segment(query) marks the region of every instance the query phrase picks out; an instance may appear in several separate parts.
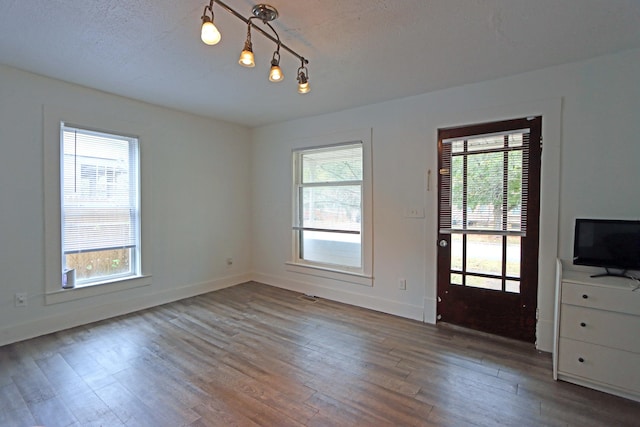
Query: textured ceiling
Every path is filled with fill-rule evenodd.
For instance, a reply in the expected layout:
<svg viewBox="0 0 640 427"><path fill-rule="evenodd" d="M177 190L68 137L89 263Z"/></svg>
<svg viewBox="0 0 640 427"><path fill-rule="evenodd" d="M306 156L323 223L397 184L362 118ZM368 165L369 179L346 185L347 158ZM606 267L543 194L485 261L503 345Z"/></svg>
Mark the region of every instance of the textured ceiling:
<svg viewBox="0 0 640 427"><path fill-rule="evenodd" d="M245 24L216 5L214 9L216 23L223 36L218 46L206 46L199 41L200 18L205 0L0 0L0 63L21 69L148 102L250 126L254 126L354 107L590 58L599 55L640 47L640 0L271 0L281 15L273 24L285 43L309 59L311 94L297 94L295 76L300 61L283 51L281 65L286 79L278 84L268 82L267 75L274 44L255 32L253 38L257 66L248 70L236 64L246 30ZM224 0L247 17L254 1Z"/></svg>

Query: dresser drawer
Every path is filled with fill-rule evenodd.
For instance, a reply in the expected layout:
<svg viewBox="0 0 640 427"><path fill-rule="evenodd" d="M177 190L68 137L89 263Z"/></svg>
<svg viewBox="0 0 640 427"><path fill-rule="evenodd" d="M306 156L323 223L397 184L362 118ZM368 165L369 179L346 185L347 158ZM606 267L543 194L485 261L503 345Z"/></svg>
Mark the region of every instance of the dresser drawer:
<svg viewBox="0 0 640 427"><path fill-rule="evenodd" d="M640 291L633 292L631 287L627 288L618 288L586 285L569 282L563 282L561 301L564 304L576 305L585 307L596 308L630 314L640 315Z"/></svg>
<svg viewBox="0 0 640 427"><path fill-rule="evenodd" d="M558 370L559 374L566 374L609 385L636 393L640 393L640 355L637 354L564 338L560 338L559 347L559 363Z"/></svg>
<svg viewBox="0 0 640 427"><path fill-rule="evenodd" d="M560 337L602 345L632 352L640 353L640 316L618 313L602 310L562 304L561 312Z"/></svg>

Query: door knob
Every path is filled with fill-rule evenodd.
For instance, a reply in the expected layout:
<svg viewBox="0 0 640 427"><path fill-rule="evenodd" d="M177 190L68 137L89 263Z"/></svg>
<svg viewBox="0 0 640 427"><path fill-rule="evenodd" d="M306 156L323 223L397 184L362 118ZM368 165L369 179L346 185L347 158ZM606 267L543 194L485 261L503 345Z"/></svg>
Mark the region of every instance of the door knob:
<svg viewBox="0 0 640 427"><path fill-rule="evenodd" d="M440 241L439 239L438 245L443 248L448 246L448 243L446 239L441 239Z"/></svg>

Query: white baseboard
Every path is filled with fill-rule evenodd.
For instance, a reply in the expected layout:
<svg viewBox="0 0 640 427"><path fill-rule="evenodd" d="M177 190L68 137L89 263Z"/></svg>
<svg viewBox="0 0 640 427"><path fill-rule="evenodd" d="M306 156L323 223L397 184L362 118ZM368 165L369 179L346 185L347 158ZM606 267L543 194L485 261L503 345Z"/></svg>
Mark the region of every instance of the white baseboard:
<svg viewBox="0 0 640 427"><path fill-rule="evenodd" d="M168 303L175 301L241 284L252 280L280 288L316 296L327 299L432 324L436 324L436 301L425 297L423 306L412 305L325 287L320 285L261 273L246 273L216 280L183 286L151 294L112 303L87 307L54 315L15 325L0 328L0 346L90 323ZM538 350L551 352L553 347L553 320L538 320L536 346Z"/></svg>
<svg viewBox="0 0 640 427"><path fill-rule="evenodd" d="M386 300L381 298L352 293L344 291L329 288L319 285L287 278L259 273L253 273L253 280L262 283L276 287L293 291L316 296L334 301L356 306L415 320L423 321L423 307L399 302Z"/></svg>
<svg viewBox="0 0 640 427"><path fill-rule="evenodd" d="M251 274L247 273L223 278L216 280L183 286L148 294L138 297L101 305L86 307L77 310L67 311L51 316L36 319L30 322L14 325L0 329L0 346L90 323L160 305L232 286L252 280Z"/></svg>

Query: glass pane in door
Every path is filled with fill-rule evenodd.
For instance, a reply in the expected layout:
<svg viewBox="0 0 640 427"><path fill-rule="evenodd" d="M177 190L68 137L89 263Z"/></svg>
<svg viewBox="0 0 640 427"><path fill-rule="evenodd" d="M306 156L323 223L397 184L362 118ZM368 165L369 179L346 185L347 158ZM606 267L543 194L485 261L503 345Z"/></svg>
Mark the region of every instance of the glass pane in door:
<svg viewBox="0 0 640 427"><path fill-rule="evenodd" d="M478 235L470 234L466 236L467 244L466 263L468 272L501 276L502 274L502 256L503 240L502 236L496 235Z"/></svg>
<svg viewBox="0 0 640 427"><path fill-rule="evenodd" d="M520 272L521 268L520 264L521 244L521 236L508 236L507 239L506 264L507 264L506 272L507 276L520 278Z"/></svg>

